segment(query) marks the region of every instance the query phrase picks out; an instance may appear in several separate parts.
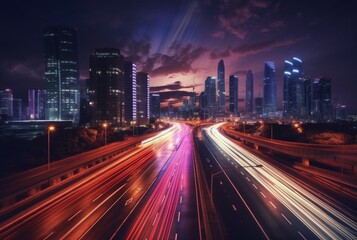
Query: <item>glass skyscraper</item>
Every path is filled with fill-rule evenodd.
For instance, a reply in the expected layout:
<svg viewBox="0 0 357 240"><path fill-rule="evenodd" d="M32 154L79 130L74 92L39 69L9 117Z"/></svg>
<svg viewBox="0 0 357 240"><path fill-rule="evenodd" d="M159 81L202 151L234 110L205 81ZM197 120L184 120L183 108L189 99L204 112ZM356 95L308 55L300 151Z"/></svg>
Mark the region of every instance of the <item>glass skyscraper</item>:
<svg viewBox="0 0 357 240"><path fill-rule="evenodd" d="M160 118L161 111L160 102L160 94L158 93L153 93L149 95L151 96L151 97L150 104L151 104L150 111L150 117L155 118Z"/></svg>
<svg viewBox="0 0 357 240"><path fill-rule="evenodd" d="M90 56L90 79L89 88L91 119L93 124L100 124L104 122L108 122L114 126L122 126L124 121L124 65L124 57L121 55L119 50L115 48L102 48L100 49L96 49L94 53Z"/></svg>
<svg viewBox="0 0 357 240"><path fill-rule="evenodd" d="M125 100L125 119L126 125L130 125L132 121L136 121L137 119L137 87L136 76L137 72L136 65L133 63L129 61L125 61L124 66L124 70Z"/></svg>
<svg viewBox="0 0 357 240"><path fill-rule="evenodd" d="M264 75L264 81L263 88L264 86L263 93L263 114L268 115L274 114L277 110L277 100L276 89L275 70L275 66L274 62L270 61L265 62Z"/></svg>
<svg viewBox="0 0 357 240"><path fill-rule="evenodd" d="M245 112L248 113L252 113L253 111L253 103L254 91L253 78L253 74L251 70L248 70L247 74L246 75L246 88L245 105Z"/></svg>
<svg viewBox="0 0 357 240"><path fill-rule="evenodd" d="M45 28L43 33L44 41L45 73L47 104L46 119L51 120L69 120L75 123L79 122L80 95L79 76L78 54L77 49L77 41L76 30L72 28L59 26L50 26Z"/></svg>
<svg viewBox="0 0 357 240"><path fill-rule="evenodd" d="M302 60L296 57L294 57L292 62L286 60L284 63L284 72L283 107L283 117L296 118L298 119L301 118L304 111L303 107L304 103L304 86L303 79Z"/></svg>
<svg viewBox="0 0 357 240"><path fill-rule="evenodd" d="M238 114L238 77L234 75L230 75L229 80L229 112L234 114Z"/></svg>
<svg viewBox="0 0 357 240"><path fill-rule="evenodd" d="M224 112L226 111L225 104L226 100L225 98L226 94L225 89L225 70L224 61L221 59L218 64L217 74L217 78L218 96L218 112Z"/></svg>
<svg viewBox="0 0 357 240"><path fill-rule="evenodd" d="M149 120L150 108L150 95L149 97L150 91L150 79L149 74L143 72L139 72L138 71L136 80L137 82L137 124L139 125L144 124L148 124Z"/></svg>
<svg viewBox="0 0 357 240"><path fill-rule="evenodd" d="M292 102L291 89L291 78L293 67L293 63L289 61L285 60L284 62L284 66L283 93L283 116L285 117L289 117L291 114Z"/></svg>
<svg viewBox="0 0 357 240"><path fill-rule="evenodd" d="M216 81L215 77L211 76L208 76L205 82L205 87L206 103L206 107L208 107L212 109L215 109L216 107Z"/></svg>

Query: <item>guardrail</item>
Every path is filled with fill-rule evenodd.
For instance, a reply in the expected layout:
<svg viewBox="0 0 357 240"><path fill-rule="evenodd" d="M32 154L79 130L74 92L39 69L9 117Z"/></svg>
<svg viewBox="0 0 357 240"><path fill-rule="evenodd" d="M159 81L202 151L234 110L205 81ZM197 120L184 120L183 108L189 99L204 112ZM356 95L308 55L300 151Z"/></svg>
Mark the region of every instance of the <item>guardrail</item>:
<svg viewBox="0 0 357 240"><path fill-rule="evenodd" d="M151 134L146 136L128 140L123 142L115 143L69 157L52 163L50 169L45 165L16 174L12 176L0 179L0 210L1 212L8 208L25 200L64 181L97 165L115 156L139 145L142 140L156 134Z"/></svg>

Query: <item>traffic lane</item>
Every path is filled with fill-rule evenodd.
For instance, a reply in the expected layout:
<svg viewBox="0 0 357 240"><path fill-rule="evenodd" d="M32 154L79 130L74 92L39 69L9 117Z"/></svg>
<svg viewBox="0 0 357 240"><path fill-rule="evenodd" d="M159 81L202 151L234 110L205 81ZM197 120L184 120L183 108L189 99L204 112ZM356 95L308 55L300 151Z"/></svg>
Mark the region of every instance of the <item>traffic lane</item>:
<svg viewBox="0 0 357 240"><path fill-rule="evenodd" d="M225 154L223 150L217 148L214 153L225 171L243 197L247 204L259 221L265 231L269 237L276 238L288 237L288 236L296 238L303 238L306 236L315 237L308 228L288 210L268 191L247 172L246 169L238 165L226 154ZM211 149L215 149L216 145L210 142Z"/></svg>
<svg viewBox="0 0 357 240"><path fill-rule="evenodd" d="M105 193L107 193L114 184L120 183L123 179L128 177L126 172L122 172L113 167L106 172L102 171L93 176L92 174L90 180L86 179L82 180L85 184L81 182L73 186L68 187L65 191L53 196L40 206L37 212L25 219L25 221L11 229L19 236L33 236L37 238L42 235L46 235L51 232L58 231L59 225L64 224L61 228L63 228L69 224L73 224L74 220L68 221L74 214L78 213L77 210L82 212L75 217L79 217L89 211L92 206L90 204L93 200L97 200L98 196L105 198ZM125 165L130 166L129 161ZM94 182L92 178L96 178ZM120 167L124 167L121 164Z"/></svg>
<svg viewBox="0 0 357 240"><path fill-rule="evenodd" d="M225 151L229 153L240 166L251 166L244 169L248 172L268 190L296 216L313 232L320 238L353 238L356 232L357 227L355 222L347 216L340 212L339 210L332 207L315 195L307 191L292 180L289 176L278 170L266 162L249 152L239 148L217 131L218 125L213 127L207 132ZM264 165L264 168L257 168L253 166Z"/></svg>
<svg viewBox="0 0 357 240"><path fill-rule="evenodd" d="M213 198L216 209L221 217L224 225L227 236L231 239L237 239L241 238L248 239L266 239L265 236L244 203L242 199L234 197L237 194L231 186L225 182L224 188L221 184L224 178L220 174L213 178ZM207 182L210 183L212 174L217 173L221 171L218 165L209 151L203 144L199 144L201 159L205 159L202 162Z"/></svg>
<svg viewBox="0 0 357 240"><path fill-rule="evenodd" d="M126 202L128 206L135 206L127 213L123 215L127 215L124 219L120 219L122 214L118 215L117 213L123 208L119 205L123 203L120 201L112 207L112 209L102 218L83 236L87 239L96 238L94 237L102 236L115 239L117 238L121 239L126 234L125 231L128 225L131 225L133 221L133 217L137 214L137 209L140 209L145 201L140 198L136 198L136 201L130 197L125 201L124 206ZM147 170L150 174L151 178L154 177L161 178L160 174L165 173L166 166L170 163L169 159L173 149L173 143L166 140L164 141L156 141L155 145L161 147L167 145L168 148L167 151L154 151L158 159L154 161L154 164ZM143 199L150 195L151 188L155 189L155 186L150 186L147 188L149 192L142 195ZM146 180L145 183L151 183ZM152 181L151 184L155 184Z"/></svg>
<svg viewBox="0 0 357 240"><path fill-rule="evenodd" d="M189 141L189 145L183 149L188 155L189 153L189 158L184 162L183 171L182 176L183 174L182 182L183 180L183 191L180 192L179 200L177 206L174 221L170 235L170 239L189 239L199 239L199 232L197 208L196 189L197 188L196 183L194 179L193 158L193 154L192 150L193 146L193 140L191 135L187 137L186 141Z"/></svg>

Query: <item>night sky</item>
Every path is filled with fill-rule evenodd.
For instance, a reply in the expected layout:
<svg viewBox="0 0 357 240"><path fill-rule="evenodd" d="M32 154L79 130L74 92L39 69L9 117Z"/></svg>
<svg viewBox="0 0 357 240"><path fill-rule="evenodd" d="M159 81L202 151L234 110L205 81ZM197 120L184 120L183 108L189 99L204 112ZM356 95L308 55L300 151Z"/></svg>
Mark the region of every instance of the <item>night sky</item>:
<svg viewBox="0 0 357 240"><path fill-rule="evenodd" d="M150 1L120 0L102 1L80 0L64 1L3 1L0 12L1 37L0 42L0 89L13 88L14 98L26 98L26 90L30 88L44 88L44 71L42 31L46 25L61 25L73 27L78 30L78 41L81 79L88 78L89 56L97 47L118 47L123 55L137 64L139 70L150 73L152 91L160 91L164 101L178 102L192 90L192 80L197 85L195 90L199 94L203 89L204 80L210 75L216 76L218 60L223 59L226 67L226 92L228 92L228 78L230 74L237 74L239 79L239 97L243 99L245 94L245 75L247 70L252 69L254 76L255 97L264 95L262 88L264 61L271 60L275 62L277 69L276 73L279 108L281 106L283 79L283 61L296 56L303 60L304 75L311 78L327 76L332 78L332 98L335 103L346 104L350 112L357 112L357 103L356 99L357 85L356 71L357 65L357 1L352 0L268 1L260 0L248 1L230 0L220 1L210 0L188 1L182 0Z"/></svg>

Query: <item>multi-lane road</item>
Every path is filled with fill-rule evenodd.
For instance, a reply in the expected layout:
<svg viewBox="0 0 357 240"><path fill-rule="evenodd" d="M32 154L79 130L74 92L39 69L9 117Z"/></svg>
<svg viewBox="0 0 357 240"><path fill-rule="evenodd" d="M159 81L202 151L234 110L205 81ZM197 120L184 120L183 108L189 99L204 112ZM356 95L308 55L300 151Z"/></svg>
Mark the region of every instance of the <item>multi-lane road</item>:
<svg viewBox="0 0 357 240"><path fill-rule="evenodd" d="M248 238L277 239L285 238L302 239L354 239L357 233L356 215L348 209L344 209L325 198L319 192L304 188L298 179L242 148L221 134L219 130L220 124L202 129L202 139L199 151L203 156L206 167L205 171L207 180L211 182L211 192L213 189L213 198L225 224L229 236L233 238L244 237Z"/></svg>
<svg viewBox="0 0 357 240"><path fill-rule="evenodd" d="M191 128L183 124L174 124L171 128L157 136L143 141L141 145L104 167L96 166L98 170L91 174L82 174L84 177L78 177L65 187L57 186L58 190L50 196L43 194L36 197L36 204L1 222L0 231L0 239L121 239L125 238L155 239L180 238L182 236L198 238L197 214L195 205L196 197L190 193L195 193L192 166L192 143Z"/></svg>
<svg viewBox="0 0 357 240"><path fill-rule="evenodd" d="M355 239L357 228L355 208L348 208L333 196L329 196L325 190L286 168L273 164L256 152L253 153L222 134L219 129L221 125L202 126L195 129L186 124L172 123L172 127L143 141L138 145L120 154L113 156L111 160L91 167L89 171L84 171L11 207L11 213L0 216L0 239L211 239L215 238L244 239ZM217 225L218 220L223 223Z"/></svg>

